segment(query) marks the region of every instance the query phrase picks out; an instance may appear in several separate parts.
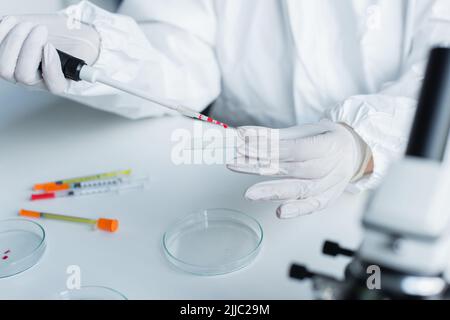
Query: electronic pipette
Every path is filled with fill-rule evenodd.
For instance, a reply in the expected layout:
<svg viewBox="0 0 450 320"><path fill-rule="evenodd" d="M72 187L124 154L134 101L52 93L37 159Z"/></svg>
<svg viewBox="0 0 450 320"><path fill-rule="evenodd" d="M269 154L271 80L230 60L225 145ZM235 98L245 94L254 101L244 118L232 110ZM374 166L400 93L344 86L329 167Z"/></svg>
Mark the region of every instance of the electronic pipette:
<svg viewBox="0 0 450 320"><path fill-rule="evenodd" d="M61 61L62 71L66 78L77 82L83 80L92 83L101 83L114 88L125 92L144 99L162 106L175 111L185 116L221 126L226 129L230 127L229 126L221 122L211 118L185 106L177 105L164 102L150 95L145 92L131 87L126 84L105 76L101 70L88 66L84 60L72 56L57 49Z"/></svg>

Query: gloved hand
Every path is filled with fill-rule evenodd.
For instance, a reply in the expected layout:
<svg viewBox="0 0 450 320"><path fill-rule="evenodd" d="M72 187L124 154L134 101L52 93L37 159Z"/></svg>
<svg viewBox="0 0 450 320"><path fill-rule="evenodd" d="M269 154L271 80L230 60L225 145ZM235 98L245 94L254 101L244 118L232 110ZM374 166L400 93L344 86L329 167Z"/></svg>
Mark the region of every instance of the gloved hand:
<svg viewBox="0 0 450 320"><path fill-rule="evenodd" d="M97 33L94 28L81 24L70 30L67 18L64 14L55 14L53 15L40 15L8 16L1 19L0 26L0 77L8 81L40 89L46 89L56 94L63 94L70 82L64 76L61 70L61 65L56 48L85 60L89 64L94 62L98 55L100 41ZM38 69L42 60L42 70Z"/></svg>
<svg viewBox="0 0 450 320"><path fill-rule="evenodd" d="M284 219L309 214L324 208L343 193L349 182L358 180L364 175L368 164L371 159L370 149L357 133L345 125L325 120L315 124L307 125L279 130L279 145L276 153L264 147L269 144L255 143L256 139L248 138L258 134L269 138L274 135L268 132L268 128L243 127L238 129L239 137L245 141L238 147L238 157L233 164L228 164L228 168L236 172L243 173L274 176L281 179L259 183L249 188L245 194L246 199L257 201L271 201L282 202L277 211L277 216ZM270 172L267 167L276 168L276 172Z"/></svg>

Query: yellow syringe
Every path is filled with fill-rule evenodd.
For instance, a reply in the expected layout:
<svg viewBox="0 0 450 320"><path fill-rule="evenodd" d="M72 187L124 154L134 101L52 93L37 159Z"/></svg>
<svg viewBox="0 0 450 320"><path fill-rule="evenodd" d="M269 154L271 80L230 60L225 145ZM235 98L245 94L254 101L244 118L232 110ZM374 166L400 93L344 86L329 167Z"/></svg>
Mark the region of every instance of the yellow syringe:
<svg viewBox="0 0 450 320"><path fill-rule="evenodd" d="M21 209L18 214L21 216L33 218L42 218L56 220L71 222L87 224L95 226L99 229L104 231L113 232L117 231L119 223L118 220L101 218L97 219L92 219L72 216L41 212Z"/></svg>

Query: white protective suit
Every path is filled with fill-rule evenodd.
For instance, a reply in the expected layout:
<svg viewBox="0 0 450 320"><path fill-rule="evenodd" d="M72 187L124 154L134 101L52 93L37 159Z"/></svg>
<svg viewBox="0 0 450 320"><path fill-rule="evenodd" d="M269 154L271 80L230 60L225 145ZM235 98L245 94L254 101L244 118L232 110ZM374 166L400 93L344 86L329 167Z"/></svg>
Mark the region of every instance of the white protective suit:
<svg viewBox="0 0 450 320"><path fill-rule="evenodd" d="M123 16L106 12L84 1L70 11L77 13L82 21L94 25L101 37L100 55L94 66L107 71L112 77L160 97L166 97L201 111L213 102L212 115L233 125L260 125L280 128L298 124L313 123L325 118L350 125L372 149L376 169L373 174L354 183L353 188L360 189L375 186L385 171L390 160L401 155L405 145L409 126L413 115L429 49L435 45L448 45L450 38L450 4L447 0L184 0L124 0L119 9ZM72 82L67 92L68 97L97 108L132 118L137 118L163 114L162 109L142 100L136 99L101 85Z"/></svg>

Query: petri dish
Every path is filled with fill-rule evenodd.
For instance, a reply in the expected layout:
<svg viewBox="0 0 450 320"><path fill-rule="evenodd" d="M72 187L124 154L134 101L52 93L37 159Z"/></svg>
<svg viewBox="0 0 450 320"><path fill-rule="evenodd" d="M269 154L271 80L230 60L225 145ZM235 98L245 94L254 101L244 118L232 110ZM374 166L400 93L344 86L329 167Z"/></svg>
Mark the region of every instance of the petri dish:
<svg viewBox="0 0 450 320"><path fill-rule="evenodd" d="M6 278L20 273L36 265L44 253L46 248L45 237L45 231L38 223L23 219L8 219L6 220L0 220L0 278Z"/></svg>
<svg viewBox="0 0 450 320"><path fill-rule="evenodd" d="M116 290L107 287L99 286L81 286L80 289L76 289L64 291L60 293L61 300L127 300L126 296Z"/></svg>
<svg viewBox="0 0 450 320"><path fill-rule="evenodd" d="M190 214L173 225L163 236L163 246L165 254L169 261L177 267L189 273L208 276L226 274L240 269L250 264L256 257L260 250L263 238L263 230L257 220L241 212L228 209L208 209Z"/></svg>

